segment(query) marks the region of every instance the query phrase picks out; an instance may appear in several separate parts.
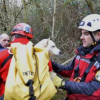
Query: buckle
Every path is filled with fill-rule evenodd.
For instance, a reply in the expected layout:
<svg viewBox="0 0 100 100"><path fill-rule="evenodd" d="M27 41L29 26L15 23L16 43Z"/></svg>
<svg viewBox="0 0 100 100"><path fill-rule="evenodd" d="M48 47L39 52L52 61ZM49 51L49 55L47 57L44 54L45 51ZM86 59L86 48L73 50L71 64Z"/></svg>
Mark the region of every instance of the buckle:
<svg viewBox="0 0 100 100"><path fill-rule="evenodd" d="M81 81L81 77L77 77L73 80L76 82L80 82Z"/></svg>

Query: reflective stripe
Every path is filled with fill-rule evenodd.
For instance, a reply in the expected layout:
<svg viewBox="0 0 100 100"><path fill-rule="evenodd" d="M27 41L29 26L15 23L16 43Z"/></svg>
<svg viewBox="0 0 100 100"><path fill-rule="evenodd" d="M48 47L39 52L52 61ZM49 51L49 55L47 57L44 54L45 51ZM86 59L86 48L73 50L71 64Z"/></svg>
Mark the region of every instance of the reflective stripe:
<svg viewBox="0 0 100 100"><path fill-rule="evenodd" d="M79 61L80 57L78 54L76 58L77 59L78 59Z"/></svg>
<svg viewBox="0 0 100 100"><path fill-rule="evenodd" d="M90 59L82 58L78 55L76 58L77 60L81 60L87 62L85 63L90 63Z"/></svg>
<svg viewBox="0 0 100 100"><path fill-rule="evenodd" d="M90 59L82 58L78 55L76 58L77 60L81 59L80 60L84 61L89 64L90 64ZM98 70L100 68L100 64L97 60L94 64L94 65Z"/></svg>
<svg viewBox="0 0 100 100"><path fill-rule="evenodd" d="M90 63L90 59L82 58L80 59L84 61L86 61L84 62Z"/></svg>
<svg viewBox="0 0 100 100"><path fill-rule="evenodd" d="M94 65L98 70L100 68L100 64L97 60Z"/></svg>
<svg viewBox="0 0 100 100"><path fill-rule="evenodd" d="M13 54L10 49L9 51L8 49L8 53L10 54Z"/></svg>

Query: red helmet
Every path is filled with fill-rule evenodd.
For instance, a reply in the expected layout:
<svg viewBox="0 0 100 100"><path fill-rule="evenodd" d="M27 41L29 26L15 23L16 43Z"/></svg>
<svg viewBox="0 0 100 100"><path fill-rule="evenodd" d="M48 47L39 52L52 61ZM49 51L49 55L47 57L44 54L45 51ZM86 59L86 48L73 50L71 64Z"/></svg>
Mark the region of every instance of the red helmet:
<svg viewBox="0 0 100 100"><path fill-rule="evenodd" d="M25 23L20 23L15 26L14 27L11 33L11 35L15 34L19 34L25 36L26 36L32 39L33 37L33 30L30 25L29 25Z"/></svg>

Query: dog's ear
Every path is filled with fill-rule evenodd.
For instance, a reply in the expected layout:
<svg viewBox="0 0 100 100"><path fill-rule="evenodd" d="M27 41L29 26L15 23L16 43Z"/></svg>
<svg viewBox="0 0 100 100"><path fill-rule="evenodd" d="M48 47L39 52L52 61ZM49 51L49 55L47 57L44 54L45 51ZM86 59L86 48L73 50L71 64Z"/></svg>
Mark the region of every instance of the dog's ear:
<svg viewBox="0 0 100 100"><path fill-rule="evenodd" d="M45 46L46 47L49 43L50 38L48 38Z"/></svg>
<svg viewBox="0 0 100 100"><path fill-rule="evenodd" d="M50 39L50 36L47 41L48 43Z"/></svg>

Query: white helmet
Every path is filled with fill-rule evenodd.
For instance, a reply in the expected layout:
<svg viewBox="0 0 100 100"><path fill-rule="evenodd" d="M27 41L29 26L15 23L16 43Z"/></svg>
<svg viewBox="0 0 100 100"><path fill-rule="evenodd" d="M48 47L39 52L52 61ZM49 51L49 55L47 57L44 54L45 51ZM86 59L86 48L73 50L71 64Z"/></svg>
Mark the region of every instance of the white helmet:
<svg viewBox="0 0 100 100"><path fill-rule="evenodd" d="M95 31L100 30L100 15L98 14L91 14L87 16L80 22L78 29L79 28L80 29L84 29L88 31L94 32Z"/></svg>

